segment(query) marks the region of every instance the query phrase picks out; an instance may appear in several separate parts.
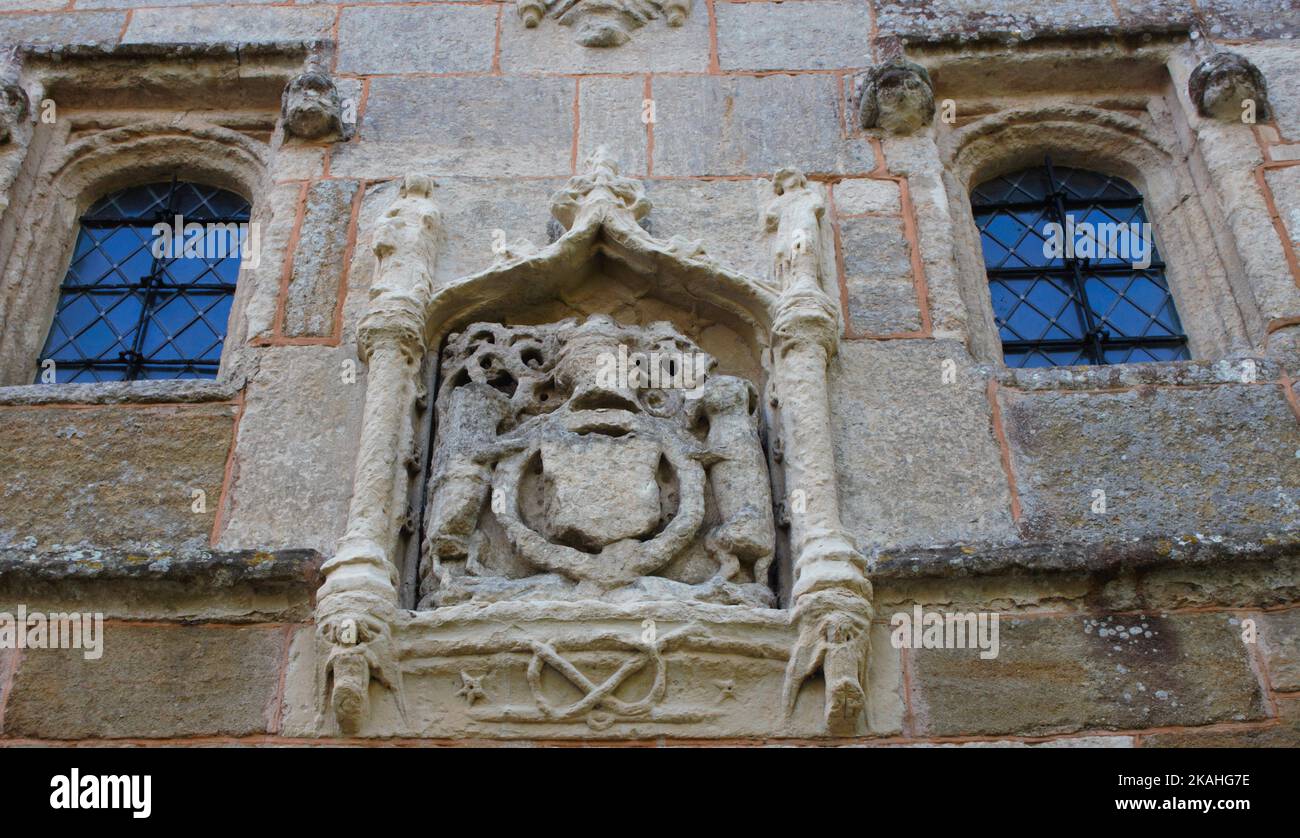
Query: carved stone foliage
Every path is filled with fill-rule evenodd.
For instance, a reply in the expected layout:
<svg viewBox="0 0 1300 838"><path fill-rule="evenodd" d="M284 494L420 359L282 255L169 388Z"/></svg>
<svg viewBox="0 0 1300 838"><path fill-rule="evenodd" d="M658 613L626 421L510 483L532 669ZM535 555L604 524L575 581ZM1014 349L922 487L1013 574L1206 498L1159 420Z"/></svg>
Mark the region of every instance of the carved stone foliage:
<svg viewBox="0 0 1300 838"><path fill-rule="evenodd" d="M421 606L428 607L472 600L539 599L629 601L664 598L767 605L773 600L766 576L773 557L775 534L767 469L758 431L756 390L747 380L713 373L714 360L665 321L642 327L622 326L606 316L594 315L585 321L511 328L479 322L450 338L442 355L434 466L430 481Z"/></svg>
<svg viewBox="0 0 1300 838"><path fill-rule="evenodd" d="M587 47L613 47L628 41L633 31L660 17L671 27L680 27L690 12L693 0L517 0L518 13L527 28L535 28L547 14L561 25L573 28L575 42Z"/></svg>
<svg viewBox="0 0 1300 838"><path fill-rule="evenodd" d="M910 134L932 123L935 105L933 87L928 71L920 65L901 58L895 58L873 67L858 80L860 86L858 114L861 126L865 128L880 128L898 134Z"/></svg>
<svg viewBox="0 0 1300 838"><path fill-rule="evenodd" d="M319 140L327 138L344 138L346 127L342 117L342 103L335 84L329 74L316 70L310 70L294 77L285 88L282 99L282 118L286 134L306 140Z"/></svg>
<svg viewBox="0 0 1300 838"><path fill-rule="evenodd" d="M1255 120L1267 120L1270 115L1266 82L1260 70L1245 57L1232 52L1218 52L1203 60L1195 67L1189 78L1188 87L1189 96L1201 115L1225 121L1241 121L1246 110L1251 107Z"/></svg>

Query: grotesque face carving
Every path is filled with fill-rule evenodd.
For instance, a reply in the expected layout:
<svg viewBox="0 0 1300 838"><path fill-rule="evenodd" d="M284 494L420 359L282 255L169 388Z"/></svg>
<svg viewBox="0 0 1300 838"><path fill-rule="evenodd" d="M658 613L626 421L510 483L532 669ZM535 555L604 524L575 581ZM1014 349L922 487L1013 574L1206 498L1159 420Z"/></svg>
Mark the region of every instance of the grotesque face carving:
<svg viewBox="0 0 1300 838"><path fill-rule="evenodd" d="M292 79L285 90L282 101L282 115L287 132L303 139L313 140L343 133L342 104L335 85L328 75L320 72L306 72Z"/></svg>
<svg viewBox="0 0 1300 838"><path fill-rule="evenodd" d="M771 595L766 583L775 537L766 463L758 436L756 392L748 381L712 373L714 360L665 322L628 328L598 314L584 322L513 328L479 323L450 339L442 357L436 452L430 482L422 579L423 606L475 599L643 598L650 589L658 596L767 604Z"/></svg>

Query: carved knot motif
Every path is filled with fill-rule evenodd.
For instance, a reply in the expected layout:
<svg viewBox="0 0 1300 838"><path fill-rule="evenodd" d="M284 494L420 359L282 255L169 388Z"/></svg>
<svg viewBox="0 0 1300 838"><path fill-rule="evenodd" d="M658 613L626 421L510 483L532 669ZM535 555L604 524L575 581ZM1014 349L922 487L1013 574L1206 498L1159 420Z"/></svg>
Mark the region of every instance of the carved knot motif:
<svg viewBox="0 0 1300 838"><path fill-rule="evenodd" d="M681 27L691 10L693 0L517 0L518 13L526 28L535 28L547 14L561 25L573 28L575 42L586 47L600 48L617 46L630 40L631 32L660 17L664 17L670 27Z"/></svg>
<svg viewBox="0 0 1300 838"><path fill-rule="evenodd" d="M665 321L644 327L623 326L606 316L594 315L581 324L572 320L535 327L477 323L449 340L442 356L436 447L430 480L422 572L422 608L467 600L604 598L631 601L647 595L764 605L772 599L766 581L775 539L768 474L757 427L757 393L749 381L714 373L714 360Z"/></svg>

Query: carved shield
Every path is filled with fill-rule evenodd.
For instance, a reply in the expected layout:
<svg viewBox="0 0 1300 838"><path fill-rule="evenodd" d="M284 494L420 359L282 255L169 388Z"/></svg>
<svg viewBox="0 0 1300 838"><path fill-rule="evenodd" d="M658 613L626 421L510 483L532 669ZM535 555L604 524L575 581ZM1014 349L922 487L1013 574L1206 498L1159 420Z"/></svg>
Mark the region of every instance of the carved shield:
<svg viewBox="0 0 1300 838"><path fill-rule="evenodd" d="M546 535L553 541L593 552L619 540L650 536L659 524L661 512L657 472L662 450L659 441L628 435L615 437L593 433L589 434L565 434L560 439L542 442L541 452L545 494Z"/></svg>

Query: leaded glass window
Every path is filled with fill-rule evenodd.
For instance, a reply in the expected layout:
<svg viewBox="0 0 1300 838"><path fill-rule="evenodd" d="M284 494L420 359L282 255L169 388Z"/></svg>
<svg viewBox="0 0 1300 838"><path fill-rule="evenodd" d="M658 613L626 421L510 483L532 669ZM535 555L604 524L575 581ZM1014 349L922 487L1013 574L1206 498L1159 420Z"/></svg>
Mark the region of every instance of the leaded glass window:
<svg viewBox="0 0 1300 838"><path fill-rule="evenodd" d="M996 322L1008 367L1030 367L1179 360L1189 358L1187 343L1144 209L1142 195L1125 180L1084 170L1053 166L1049 157L1044 165L998 177L982 184L972 191L972 206L979 231Z"/></svg>
<svg viewBox="0 0 1300 838"><path fill-rule="evenodd" d="M213 187L174 180L133 187L109 194L91 206L81 218L79 235L40 362L52 358L58 383L155 379L215 378L249 221L249 203L234 193ZM179 235L162 234L160 223Z"/></svg>

